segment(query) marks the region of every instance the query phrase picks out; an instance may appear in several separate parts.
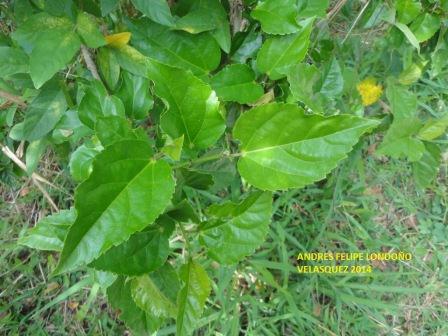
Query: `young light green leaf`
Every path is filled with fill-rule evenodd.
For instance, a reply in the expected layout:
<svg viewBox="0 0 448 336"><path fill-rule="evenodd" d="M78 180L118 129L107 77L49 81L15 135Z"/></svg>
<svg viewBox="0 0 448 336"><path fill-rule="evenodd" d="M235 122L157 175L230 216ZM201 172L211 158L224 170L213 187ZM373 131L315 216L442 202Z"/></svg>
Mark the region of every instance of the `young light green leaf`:
<svg viewBox="0 0 448 336"><path fill-rule="evenodd" d="M203 149L213 145L219 138L225 130L225 124L219 109L219 102L214 91L205 83L189 72L179 69L172 68L152 61L149 73L150 78L155 82L155 91L156 95L163 99L168 108L168 110L162 114L160 123L163 130L172 138L178 138L184 136L184 143L191 148Z"/></svg>
<svg viewBox="0 0 448 336"><path fill-rule="evenodd" d="M4 46L0 46L0 77L2 78L19 73L29 73L29 60L27 55L21 50L16 48Z"/></svg>
<svg viewBox="0 0 448 336"><path fill-rule="evenodd" d="M93 17L86 13L80 12L77 17L76 28L77 32L87 47L92 48L97 48L106 44L105 38L101 32Z"/></svg>
<svg viewBox="0 0 448 336"><path fill-rule="evenodd" d="M264 190L274 190L293 188L300 188L324 178L347 154L358 141L361 135L376 126L378 122L374 120L364 119L349 115L337 115L326 118L320 115L306 115L302 109L295 105L275 103L271 103L257 107L245 113L237 120L234 130L234 137L240 141L241 158L238 162L238 169L242 177L255 187Z"/></svg>
<svg viewBox="0 0 448 336"><path fill-rule="evenodd" d="M78 215L77 219L70 229L55 274L69 271L80 265L89 263L96 258L111 248L125 241L134 233L140 231L153 222L163 211L169 203L174 190L174 182L170 166L165 161L155 161L151 159L152 151L148 143L140 140L124 140L108 147L96 157L90 177L77 188L75 195L75 205Z"/></svg>
<svg viewBox="0 0 448 336"><path fill-rule="evenodd" d="M18 244L27 246L36 249L50 251L61 251L63 247L63 243L70 226L73 224L76 218L76 213L73 207L69 210L62 210L55 214L46 217L40 220L35 227L29 229L24 237L19 238Z"/></svg>
<svg viewBox="0 0 448 336"><path fill-rule="evenodd" d="M439 146L435 144L427 143L425 146L425 150L419 161L413 162L412 166L413 170L413 174L416 184L421 188L425 188L429 187L436 177L438 172L441 160L441 151Z"/></svg>
<svg viewBox="0 0 448 336"><path fill-rule="evenodd" d="M90 145L83 144L79 147L71 154L69 162L69 166L70 174L76 182L81 182L88 178L92 170L93 161L96 156L101 152L100 148Z"/></svg>
<svg viewBox="0 0 448 336"><path fill-rule="evenodd" d="M421 122L416 118L405 118L393 122L386 134L382 142L377 151L377 154L382 155L388 155L396 159L405 158L412 162L418 161L422 156L425 150L424 143L415 137L422 126Z"/></svg>
<svg viewBox="0 0 448 336"><path fill-rule="evenodd" d="M120 310L119 318L124 321L127 326L137 335L146 335L151 334L158 330L162 324L163 320L147 313L138 307L134 301L131 294L131 281L126 281L126 277L120 276L107 290L107 294L108 300L113 307Z"/></svg>
<svg viewBox="0 0 448 336"><path fill-rule="evenodd" d="M285 77L285 73L289 67L299 63L303 60L307 52L309 43L310 36L314 19L308 19L303 22L303 26L300 31L294 34L278 37L273 37L266 40L260 50L257 57L257 66L260 71L267 74L272 80L276 80Z"/></svg>
<svg viewBox="0 0 448 336"><path fill-rule="evenodd" d="M260 22L263 31L269 34L278 34L282 35L286 34L295 33L301 28L297 21L299 10L296 0L267 0L263 2L259 2L256 8L251 13L252 17Z"/></svg>
<svg viewBox="0 0 448 336"><path fill-rule="evenodd" d="M219 98L224 101L234 101L243 104L252 103L258 100L264 93L262 86L255 82L255 73L251 68L244 64L234 64L226 67L214 76L211 81L211 86L216 92Z"/></svg>
<svg viewBox="0 0 448 336"><path fill-rule="evenodd" d="M255 249L261 245L265 239L269 226L272 208L272 194L269 192L255 192L249 196L239 204L231 203L227 203L220 205L212 205L207 212L215 218L201 227L201 242L207 249L209 256L219 262L225 264L231 264L236 263L245 257L253 253Z"/></svg>
<svg viewBox="0 0 448 336"><path fill-rule="evenodd" d="M27 108L24 121L20 124L16 124L11 131L12 135L16 132L17 136L9 135L16 140L23 140L32 141L40 139L51 131L59 121L67 107L66 99L63 92L55 85L50 84L43 88ZM18 128L22 131L17 132Z"/></svg>
<svg viewBox="0 0 448 336"><path fill-rule="evenodd" d="M135 7L141 12L149 18L154 21L160 24L167 26L173 26L174 22L174 18L172 16L170 9L166 0L131 0Z"/></svg>
<svg viewBox="0 0 448 336"><path fill-rule="evenodd" d="M179 31L174 31L150 21L142 19L143 20L134 21L128 25L133 37L133 45L145 55L164 64L183 69L190 70L195 74L204 74L217 68L220 62L221 56L221 52L219 46L210 34L202 34L194 35Z"/></svg>
<svg viewBox="0 0 448 336"><path fill-rule="evenodd" d="M102 78L108 87L112 90L114 90L118 82L120 75L120 66L116 57L112 50L108 48L100 48L97 55L97 61L99 70Z"/></svg>
<svg viewBox="0 0 448 336"><path fill-rule="evenodd" d="M122 78L123 80L120 88L116 94L122 101L124 105L127 116L131 117L138 120L146 118L154 103L149 89L150 85L149 79L131 74L127 72L122 72Z"/></svg>
<svg viewBox="0 0 448 336"><path fill-rule="evenodd" d="M180 278L183 282L183 286L178 295L177 301L178 309L176 324L176 336L190 336L196 327L197 323L201 316L206 300L210 293L211 289L210 281L206 272L201 265L189 259L188 263L182 266L180 272Z"/></svg>
<svg viewBox="0 0 448 336"><path fill-rule="evenodd" d="M182 150L184 141L184 135L181 136L181 137L174 139L169 138L166 142L164 146L163 148L162 146L161 152L165 154L175 161L179 161L181 157Z"/></svg>
<svg viewBox="0 0 448 336"><path fill-rule="evenodd" d="M149 61L147 57L142 54L134 48L128 45L124 45L119 48L112 49L115 56L120 66L127 71L135 75L139 75L140 76L146 74L148 70L148 63Z"/></svg>
<svg viewBox="0 0 448 336"><path fill-rule="evenodd" d="M131 283L131 293L136 304L147 313L160 318L176 318L177 313L176 298L179 291L179 282L178 277L174 269L167 263L163 267L148 275L144 275L133 279Z"/></svg>
<svg viewBox="0 0 448 336"><path fill-rule="evenodd" d="M41 34L36 41L36 46L32 49L30 57L30 74L35 87L39 88L72 60L74 56L79 50L81 42L76 34L72 30L62 29L53 29Z"/></svg>
<svg viewBox="0 0 448 336"><path fill-rule="evenodd" d="M418 134L418 138L422 140L430 141L435 139L443 135L446 131L448 127L448 114L444 117L439 119L432 119L428 120L425 124L420 130Z"/></svg>
<svg viewBox="0 0 448 336"><path fill-rule="evenodd" d="M88 265L98 270L109 271L118 274L133 276L151 272L162 266L165 262L170 251L168 240L174 228L174 222L166 216L159 218L156 224L149 227L143 231L134 234L125 242L117 246L113 247L100 257Z"/></svg>

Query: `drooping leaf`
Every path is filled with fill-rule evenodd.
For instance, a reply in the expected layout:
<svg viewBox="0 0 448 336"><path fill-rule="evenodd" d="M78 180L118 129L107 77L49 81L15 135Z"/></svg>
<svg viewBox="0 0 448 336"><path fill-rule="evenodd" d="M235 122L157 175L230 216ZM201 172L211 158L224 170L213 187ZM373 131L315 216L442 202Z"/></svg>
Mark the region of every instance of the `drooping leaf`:
<svg viewBox="0 0 448 336"><path fill-rule="evenodd" d="M125 242L117 246L113 247L100 257L88 265L100 270L113 272L113 273L133 276L151 272L162 266L165 262L170 251L168 240L174 228L174 222L166 216L160 218L155 225L149 227L143 231L134 234Z"/></svg>
<svg viewBox="0 0 448 336"><path fill-rule="evenodd" d="M263 2L259 2L257 6L251 13L252 17L260 22L263 30L264 31L269 34L278 34L282 35L286 34L295 33L301 28L297 21L299 10L296 0L267 0Z"/></svg>
<svg viewBox="0 0 448 336"><path fill-rule="evenodd" d="M238 169L242 177L257 188L274 191L279 189L298 188L322 179L342 160L356 143L361 135L376 126L378 122L374 120L364 119L348 115L337 115L326 118L319 115L306 115L302 109L295 105L272 103L257 107L243 114L237 121L234 128L234 137L240 141L241 157L238 162Z"/></svg>
<svg viewBox="0 0 448 336"><path fill-rule="evenodd" d="M425 150L425 147L422 141L415 137L422 126L421 122L416 118L405 118L393 122L386 134L380 146L378 147L377 154L382 155L388 155L396 159L405 158L412 162L417 161L421 158Z"/></svg>
<svg viewBox="0 0 448 336"><path fill-rule="evenodd" d="M134 301L131 294L131 281L126 281L125 276L120 276L107 290L108 300L113 308L120 310L119 318L124 321L129 328L138 335L147 335L156 331L159 329L163 321L160 319L147 313L138 307Z"/></svg>
<svg viewBox="0 0 448 336"><path fill-rule="evenodd" d="M100 31L98 26L95 21L93 17L86 13L80 12L77 17L77 21L76 26L77 32L87 47L93 48L97 48L106 44L106 41L103 35Z"/></svg>
<svg viewBox="0 0 448 336"><path fill-rule="evenodd" d="M391 110L394 116L394 120L397 120L407 118L411 118L415 116L418 101L417 100L417 96L406 88L400 85L389 83L386 90L386 96L390 104Z"/></svg>
<svg viewBox="0 0 448 336"><path fill-rule="evenodd" d="M108 87L112 90L114 90L119 80L120 74L120 66L116 57L114 53L108 48L100 48L97 55L97 61L100 74L102 78Z"/></svg>
<svg viewBox="0 0 448 336"><path fill-rule="evenodd" d="M147 78L139 76L133 75L127 72L123 72L122 77L123 81L117 95L123 102L127 116L137 119L144 119L148 114L154 103L149 90L150 82Z"/></svg>
<svg viewBox="0 0 448 336"><path fill-rule="evenodd" d="M106 89L100 81L94 80L81 101L78 108L79 119L87 126L92 129L93 129L98 118L106 116L116 116L125 117L125 109L121 100L117 97L108 94Z"/></svg>
<svg viewBox="0 0 448 336"><path fill-rule="evenodd" d="M206 272L201 265L189 259L188 263L181 267L179 277L183 283L183 287L179 292L177 300L178 311L176 321L176 335L178 336L191 335L196 326L199 319L201 317L205 302L210 293L211 289L210 281Z"/></svg>
<svg viewBox="0 0 448 336"><path fill-rule="evenodd" d="M205 34L192 35L186 32L178 31L173 31L168 28L150 21L141 19L128 24L133 36L133 45L145 55L162 63L175 67L190 70L195 74L204 74L217 68L220 62L221 54L219 46L211 35Z"/></svg>
<svg viewBox="0 0 448 336"><path fill-rule="evenodd" d="M166 26L173 26L174 22L174 18L172 17L170 9L166 0L132 0L132 2L137 9L153 21Z"/></svg>
<svg viewBox="0 0 448 336"><path fill-rule="evenodd" d="M259 51L257 58L257 66L260 71L267 74L273 80L279 79L285 77L285 73L288 68L301 62L304 58L307 52L309 43L310 35L314 20L310 19L303 22L303 27L297 33L278 37L273 37L266 40Z"/></svg>
<svg viewBox="0 0 448 336"><path fill-rule="evenodd" d="M177 313L176 298L180 287L178 277L175 270L167 263L163 267L148 275L144 275L133 279L131 283L131 292L134 300L141 309L154 316L161 318L175 318Z"/></svg>
<svg viewBox="0 0 448 336"><path fill-rule="evenodd" d="M183 70L172 68L155 62L151 63L150 77L155 83L155 91L156 95L163 99L167 106L168 110L162 114L160 123L163 130L172 138L178 138L184 135L184 143L191 148L206 148L215 143L225 130L225 124L219 110L219 102L214 91L208 85L192 74Z"/></svg>
<svg viewBox="0 0 448 336"><path fill-rule="evenodd" d="M64 240L69 228L74 222L76 218L76 213L73 207L69 210L62 210L55 214L45 217L38 222L35 227L29 229L24 237L19 238L18 243L35 249L50 251L62 251Z"/></svg>
<svg viewBox="0 0 448 336"><path fill-rule="evenodd" d="M425 150L421 158L412 164L414 178L417 185L421 188L425 188L429 187L436 177L438 172L441 160L441 151L439 146L435 144L427 143L425 146Z"/></svg>
<svg viewBox="0 0 448 336"><path fill-rule="evenodd" d="M53 77L56 73L67 65L78 51L81 43L77 35L72 30L64 29L54 29L45 32L38 37L36 41L36 46L32 49L30 57L30 74L36 88L40 88L43 84Z"/></svg>
<svg viewBox="0 0 448 336"><path fill-rule="evenodd" d="M27 55L21 50L17 48L10 47L4 46L0 46L0 77L2 78L19 73L29 73L29 60Z"/></svg>
<svg viewBox="0 0 448 336"><path fill-rule="evenodd" d="M91 144L89 146L84 144L79 147L72 153L70 157L69 166L70 174L75 181L79 182L83 181L88 178L92 170L93 161L96 156L100 153L100 149Z"/></svg>
<svg viewBox="0 0 448 336"><path fill-rule="evenodd" d="M168 204L174 191L174 182L170 166L162 161L155 161L151 159L152 151L147 142L139 140L124 140L108 147L96 157L91 175L77 189L75 193L75 205L78 215L77 219L68 233L58 266L55 272L60 273L70 270L82 264L87 264L114 246L126 241L134 233L140 231L153 222L161 214Z"/></svg>
<svg viewBox="0 0 448 336"><path fill-rule="evenodd" d="M255 82L255 74L252 69L246 65L240 64L234 64L226 67L214 76L211 81L211 86L216 92L219 98L224 101L234 101L243 104L255 102L264 94L263 89L261 85Z"/></svg>
<svg viewBox="0 0 448 336"><path fill-rule="evenodd" d="M13 139L32 141L40 139L51 131L59 121L67 107L66 99L62 91L57 86L50 83L43 88L26 109L25 118L23 122L15 125L11 131L12 135L19 129L21 130L18 136L10 135Z"/></svg>
<svg viewBox="0 0 448 336"><path fill-rule="evenodd" d="M239 204L231 203L227 203L220 205L212 205L209 209L208 213L215 218L201 228L201 243L207 247L207 251L210 257L221 263L228 264L236 263L245 257L253 253L255 249L261 245L265 239L269 226L271 216L272 196L271 192L255 192L249 196Z"/></svg>

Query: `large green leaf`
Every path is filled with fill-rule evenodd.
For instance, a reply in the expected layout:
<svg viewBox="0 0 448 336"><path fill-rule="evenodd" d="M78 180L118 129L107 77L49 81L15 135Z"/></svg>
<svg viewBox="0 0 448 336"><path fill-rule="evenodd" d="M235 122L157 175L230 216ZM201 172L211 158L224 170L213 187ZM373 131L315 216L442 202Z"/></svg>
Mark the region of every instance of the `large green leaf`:
<svg viewBox="0 0 448 336"><path fill-rule="evenodd" d="M438 16L426 13L416 19L411 26L411 29L417 39L420 43L426 41L432 37L440 28L441 22Z"/></svg>
<svg viewBox="0 0 448 336"><path fill-rule="evenodd" d="M299 63L303 60L307 52L309 43L310 36L314 19L309 19L303 22L303 26L299 32L284 36L270 38L265 41L258 54L257 59L257 66L260 71L267 74L270 78L274 80L282 78L286 76L285 73L289 67Z"/></svg>
<svg viewBox="0 0 448 336"><path fill-rule="evenodd" d="M134 233L140 231L153 222L163 211L169 203L174 190L174 182L170 166L165 162L151 159L152 151L148 143L144 141L134 140L124 140L108 147L96 157L90 177L79 186L75 193L75 205L78 217L68 233L56 272L59 273L71 270L80 265L87 264L111 248L125 241Z"/></svg>
<svg viewBox="0 0 448 336"><path fill-rule="evenodd" d="M138 306L149 314L161 318L176 318L177 312L176 300L180 285L176 271L167 262L163 267L148 275L144 275L133 279L131 283L131 292L134 300Z"/></svg>
<svg viewBox="0 0 448 336"><path fill-rule="evenodd" d="M122 77L123 79L122 84L117 94L124 104L126 113L128 116L137 119L144 119L148 114L150 109L154 103L149 90L150 82L147 78L139 76L133 75L127 72L123 72Z"/></svg>
<svg viewBox="0 0 448 336"><path fill-rule="evenodd" d="M260 98L264 93L262 86L255 82L255 73L251 68L243 64L234 64L226 67L214 76L211 81L211 86L217 92L218 97L224 101L234 101L243 104L254 102Z"/></svg>
<svg viewBox="0 0 448 336"><path fill-rule="evenodd" d="M380 146L378 147L377 154L384 155L388 155L396 159L405 158L412 162L417 161L421 158L425 150L425 147L422 141L415 137L422 126L421 122L416 118L404 118L393 122L386 134Z"/></svg>
<svg viewBox="0 0 448 336"><path fill-rule="evenodd" d="M17 48L2 46L0 46L0 76L1 78L18 73L29 73L29 60L27 55L21 50Z"/></svg>
<svg viewBox="0 0 448 336"><path fill-rule="evenodd" d="M88 47L93 48L97 48L106 44L105 38L101 32L93 17L86 13L80 12L77 17L76 29L79 35L83 41Z"/></svg>
<svg viewBox="0 0 448 336"><path fill-rule="evenodd" d="M201 316L206 300L210 293L211 289L210 281L206 272L201 265L191 260L189 260L187 264L183 265L180 270L180 278L183 282L183 286L179 293L177 300L178 312L176 322L176 335L181 336L188 336L192 335L193 331L196 327L197 323Z"/></svg>
<svg viewBox="0 0 448 336"><path fill-rule="evenodd" d="M221 54L219 46L210 34L203 34L193 35L186 32L178 31L173 31L166 27L157 24L148 20L139 20L129 24L129 28L132 33L132 41L134 46L147 56L160 62L171 66L190 70L196 74L204 74L217 68L220 62Z"/></svg>
<svg viewBox="0 0 448 336"><path fill-rule="evenodd" d="M76 218L76 213L73 207L69 210L62 210L55 214L46 217L40 220L35 227L29 229L24 237L19 238L18 243L35 249L51 251L61 251L63 247L63 243L70 226L73 224Z"/></svg>
<svg viewBox="0 0 448 336"><path fill-rule="evenodd" d="M132 2L136 8L149 18L154 21L163 25L170 26L174 25L174 19L171 14L170 9L166 0L132 0Z"/></svg>
<svg viewBox="0 0 448 336"><path fill-rule="evenodd" d="M318 68L314 65L303 63L301 63L289 68L287 75L288 80L293 99L300 101L316 113L322 113L322 106L318 96L320 94L315 92L315 88L321 79L321 74Z"/></svg>
<svg viewBox="0 0 448 336"><path fill-rule="evenodd" d="M107 290L108 301L110 302L111 306L120 311L119 318L124 321L129 328L138 335L147 335L158 330L162 324L162 320L145 312L136 305L131 295L131 281L126 281L126 277L120 276Z"/></svg>
<svg viewBox="0 0 448 336"><path fill-rule="evenodd" d="M129 238L129 240L117 246L113 247L89 265L90 266L100 270L113 272L114 273L128 275L141 275L145 273L151 272L162 266L165 262L168 256L170 250L168 240L174 228L174 222L165 216L159 219L156 225L153 225L141 232L136 233Z"/></svg>
<svg viewBox="0 0 448 336"><path fill-rule="evenodd" d="M364 119L349 115L337 115L326 118L320 115L306 115L302 109L295 105L272 103L255 108L245 113L237 120L234 130L234 137L240 141L241 157L238 163L238 169L243 178L256 187L265 190L272 190L294 188L299 188L322 179L342 160L356 143L361 135L378 124L378 121Z"/></svg>
<svg viewBox="0 0 448 336"><path fill-rule="evenodd" d="M255 192L249 196L242 202L238 204L232 203L227 203L220 205L212 205L209 209L209 214L215 218L201 228L201 243L207 247L208 254L214 259L221 263L228 264L236 263L245 257L253 253L255 249L261 245L265 239L269 226L271 216L272 196L271 192Z"/></svg>
<svg viewBox="0 0 448 336"><path fill-rule="evenodd" d="M396 84L389 83L386 90L386 96L390 104L391 110L394 116L394 120L414 117L417 109L418 102L417 97L414 93L409 91L406 87Z"/></svg>
<svg viewBox="0 0 448 336"><path fill-rule="evenodd" d="M121 100L117 97L108 94L106 89L100 81L94 80L81 101L78 108L79 119L87 126L92 129L93 129L98 118L106 116L116 116L125 117L125 109Z"/></svg>
<svg viewBox="0 0 448 336"><path fill-rule="evenodd" d="M150 72L150 78L156 83L155 90L156 95L163 99L167 106L168 110L162 114L160 123L163 130L174 139L184 135L184 144L191 147L202 148L207 148L215 143L225 130L225 124L219 109L219 102L214 91L205 83L189 72L179 69L172 68L152 61Z"/></svg>
<svg viewBox="0 0 448 336"><path fill-rule="evenodd" d="M223 51L229 54L231 43L230 26L226 11L220 1L221 0L200 0L193 3L197 6L205 10L211 18L215 24L215 29L209 33L215 38L215 39L220 46Z"/></svg>
<svg viewBox="0 0 448 336"><path fill-rule="evenodd" d="M252 11L251 16L260 22L263 30L264 31L269 34L288 34L297 32L300 28L297 20L299 11L296 0L267 0L259 3L256 8Z"/></svg>
<svg viewBox="0 0 448 336"><path fill-rule="evenodd" d="M36 41L36 46L32 49L30 57L30 74L33 82L36 88L40 88L44 83L53 77L53 75L66 66L73 58L78 51L81 43L76 33L68 29L53 29L41 34Z"/></svg>
<svg viewBox="0 0 448 336"><path fill-rule="evenodd" d="M419 161L413 162L412 169L413 167L413 174L416 184L421 188L425 188L429 187L436 177L438 172L442 156L441 155L441 151L439 146L435 144L427 143L425 146L425 150Z"/></svg>
<svg viewBox="0 0 448 336"><path fill-rule="evenodd" d="M63 92L55 85L49 85L51 84L45 86L33 100L27 108L24 121L21 123L15 125L11 131L11 137L17 140L25 140L32 141L40 139L51 131L59 121L67 107L66 99Z"/></svg>

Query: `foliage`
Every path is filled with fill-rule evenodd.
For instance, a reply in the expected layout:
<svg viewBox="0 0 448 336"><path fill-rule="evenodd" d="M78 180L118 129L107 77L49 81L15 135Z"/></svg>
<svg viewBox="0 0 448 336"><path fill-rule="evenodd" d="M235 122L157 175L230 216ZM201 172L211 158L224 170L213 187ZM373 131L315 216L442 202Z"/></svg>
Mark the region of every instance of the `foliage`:
<svg viewBox="0 0 448 336"><path fill-rule="evenodd" d="M447 73L446 1L371 1L359 10L357 2L349 1L341 15L357 10L361 13L345 36L333 36L330 29L329 2L283 0L245 1L239 26L234 1L204 0L182 0L170 5L164 0L138 1L42 1L16 1L7 5L2 15L12 28L0 41L0 90L27 101L26 106L15 101L0 120L4 132L0 138L9 148L25 141L27 172L31 177L47 147L54 148L78 185L74 193L74 207L45 218L18 242L34 248L61 252L54 274L78 270L93 272L105 271L107 281L98 282L106 289L111 305L121 311L120 317L135 333L153 332L174 318L178 335L190 335L197 327L213 285L211 264L233 265L255 252L268 234L274 201L286 190L306 187L325 179L352 151L354 146L363 147L367 134L374 132L376 140L384 137L375 153L405 160L412 165L416 183L422 188L430 186L436 176L446 138L448 114L442 98L435 109L418 90L423 83L445 80ZM349 37L356 24L369 33L375 28L379 37L368 35L365 40ZM359 45L371 43L369 54L362 59Z"/></svg>

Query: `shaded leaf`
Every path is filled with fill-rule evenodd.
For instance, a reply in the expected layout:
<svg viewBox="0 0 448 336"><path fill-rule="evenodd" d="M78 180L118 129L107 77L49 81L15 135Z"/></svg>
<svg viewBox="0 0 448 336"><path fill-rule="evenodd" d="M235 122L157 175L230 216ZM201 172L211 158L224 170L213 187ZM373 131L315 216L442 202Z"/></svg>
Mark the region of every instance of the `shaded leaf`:
<svg viewBox="0 0 448 336"><path fill-rule="evenodd" d="M19 73L29 73L29 60L27 55L21 50L16 48L4 46L0 46L0 76L1 78L5 77Z"/></svg>
<svg viewBox="0 0 448 336"><path fill-rule="evenodd" d="M419 161L413 162L412 169L413 167L413 174L416 184L421 188L425 188L429 187L436 177L438 172L441 160L441 151L439 146L434 144L427 143L425 146L425 150Z"/></svg>
<svg viewBox="0 0 448 336"><path fill-rule="evenodd" d="M411 26L411 29L418 41L421 42L427 41L429 39L440 29L441 22L440 21L440 17L426 13L416 19Z"/></svg>
<svg viewBox="0 0 448 336"><path fill-rule="evenodd" d="M154 103L149 90L150 82L147 78L131 74L127 72L123 72L122 77L123 80L120 88L116 94L122 101L127 115L135 119L143 119L147 117L150 109L151 109Z"/></svg>
<svg viewBox="0 0 448 336"><path fill-rule="evenodd" d="M170 9L166 0L131 0L135 7L141 12L149 18L154 21L160 24L168 26L172 26L174 23L174 19L171 14Z"/></svg>
<svg viewBox="0 0 448 336"><path fill-rule="evenodd" d="M115 89L119 79L120 75L120 66L118 62L114 53L108 48L100 48L97 55L97 61L100 74L102 78L106 84L111 90Z"/></svg>

